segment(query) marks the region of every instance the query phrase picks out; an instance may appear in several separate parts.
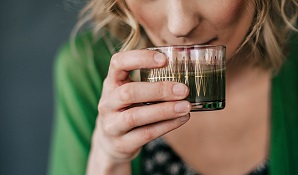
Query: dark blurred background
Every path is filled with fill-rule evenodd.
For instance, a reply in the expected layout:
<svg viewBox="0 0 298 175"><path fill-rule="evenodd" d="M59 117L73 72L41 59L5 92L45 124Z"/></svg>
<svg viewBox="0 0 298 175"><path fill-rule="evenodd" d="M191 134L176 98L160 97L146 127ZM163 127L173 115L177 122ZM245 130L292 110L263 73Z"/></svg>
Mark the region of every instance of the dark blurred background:
<svg viewBox="0 0 298 175"><path fill-rule="evenodd" d="M84 2L79 0L28 0L24 1L18 0L0 1L0 98L0 134L1 138L0 147L0 175L39 175L46 174L48 159L52 125L53 123L53 86L52 77L53 61L58 49L69 37L70 32L75 23L78 12Z"/></svg>

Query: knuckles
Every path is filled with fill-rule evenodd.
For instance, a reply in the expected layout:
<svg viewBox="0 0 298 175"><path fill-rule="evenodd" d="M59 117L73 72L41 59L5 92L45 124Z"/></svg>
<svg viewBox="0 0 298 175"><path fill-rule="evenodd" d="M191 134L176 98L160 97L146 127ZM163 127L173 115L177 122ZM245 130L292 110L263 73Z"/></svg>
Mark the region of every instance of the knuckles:
<svg viewBox="0 0 298 175"><path fill-rule="evenodd" d="M130 89L129 86L126 86L124 85L120 88L118 88L118 95L121 101L125 102L132 101L133 94L132 96L133 91L132 93L131 91L131 87Z"/></svg>
<svg viewBox="0 0 298 175"><path fill-rule="evenodd" d="M167 97L167 94L168 96L170 91L169 89L170 85L169 87L169 82L163 82L165 81L161 82L158 84L158 89L157 93L158 97L163 98Z"/></svg>
<svg viewBox="0 0 298 175"><path fill-rule="evenodd" d="M157 101L158 100L163 100L172 99L170 98L175 97L172 92L172 87L171 83L173 82L162 81L161 82L157 82L155 90L156 94Z"/></svg>
<svg viewBox="0 0 298 175"><path fill-rule="evenodd" d="M123 117L125 124L129 127L127 128L131 128L131 129L136 127L137 126L136 117L133 116L135 116L133 112L130 112L133 110L127 110L124 115Z"/></svg>
<svg viewBox="0 0 298 175"><path fill-rule="evenodd" d="M106 106L104 101L101 101L98 105L98 116L101 117L105 116L106 112L105 112L107 107Z"/></svg>
<svg viewBox="0 0 298 175"><path fill-rule="evenodd" d="M108 122L105 122L101 124L102 132L105 133L103 134L107 136L111 136L115 135L115 128L113 124Z"/></svg>
<svg viewBox="0 0 298 175"><path fill-rule="evenodd" d="M120 54L121 53L115 53L112 57L110 61L110 67L117 69L119 69L121 66L122 65L120 57L121 57Z"/></svg>
<svg viewBox="0 0 298 175"><path fill-rule="evenodd" d="M140 133L142 138L143 138L146 143L151 141L156 138L155 132L156 133L153 128L154 127L144 127L141 131Z"/></svg>

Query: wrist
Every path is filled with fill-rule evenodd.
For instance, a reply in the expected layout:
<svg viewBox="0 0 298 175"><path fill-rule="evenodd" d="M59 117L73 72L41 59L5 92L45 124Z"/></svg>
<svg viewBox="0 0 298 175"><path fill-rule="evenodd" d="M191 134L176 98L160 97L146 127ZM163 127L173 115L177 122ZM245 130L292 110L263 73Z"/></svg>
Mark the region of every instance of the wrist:
<svg viewBox="0 0 298 175"><path fill-rule="evenodd" d="M120 175L118 174L126 175L130 175L131 173L131 165L130 161L123 162L119 162L111 160L106 154L102 153L98 147L94 147L98 149L96 150L91 148L88 161L87 170L86 174L89 175Z"/></svg>

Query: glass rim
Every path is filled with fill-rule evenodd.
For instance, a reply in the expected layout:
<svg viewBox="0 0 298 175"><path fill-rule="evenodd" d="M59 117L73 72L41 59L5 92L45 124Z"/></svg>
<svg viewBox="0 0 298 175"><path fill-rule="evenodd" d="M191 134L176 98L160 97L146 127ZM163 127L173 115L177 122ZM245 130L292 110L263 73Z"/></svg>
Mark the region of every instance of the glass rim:
<svg viewBox="0 0 298 175"><path fill-rule="evenodd" d="M190 49L195 48L202 49L215 48L226 49L226 46L222 45L210 45L206 44L208 45L202 44L204 45L197 44L193 44L191 45L177 45L161 46L157 46L145 48L144 49L152 50L163 49Z"/></svg>

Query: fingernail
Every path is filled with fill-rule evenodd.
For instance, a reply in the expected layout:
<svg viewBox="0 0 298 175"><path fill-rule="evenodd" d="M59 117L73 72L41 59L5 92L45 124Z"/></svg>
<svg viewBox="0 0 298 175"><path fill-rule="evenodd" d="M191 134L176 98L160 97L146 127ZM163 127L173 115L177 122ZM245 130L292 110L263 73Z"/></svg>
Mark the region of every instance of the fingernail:
<svg viewBox="0 0 298 175"><path fill-rule="evenodd" d="M188 90L188 88L186 88L186 86L180 83L177 83L177 84L173 86L173 94L177 96L185 96Z"/></svg>
<svg viewBox="0 0 298 175"><path fill-rule="evenodd" d="M188 113L187 115L180 117L179 120L181 122L185 122L189 120L190 119L190 115Z"/></svg>
<svg viewBox="0 0 298 175"><path fill-rule="evenodd" d="M177 102L174 107L175 112L178 113L189 113L190 111L190 104L188 102L184 101L180 102Z"/></svg>
<svg viewBox="0 0 298 175"><path fill-rule="evenodd" d="M157 52L154 56L154 60L159 64L165 63L166 61L166 56L164 54Z"/></svg>

